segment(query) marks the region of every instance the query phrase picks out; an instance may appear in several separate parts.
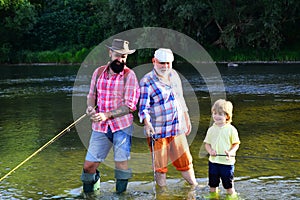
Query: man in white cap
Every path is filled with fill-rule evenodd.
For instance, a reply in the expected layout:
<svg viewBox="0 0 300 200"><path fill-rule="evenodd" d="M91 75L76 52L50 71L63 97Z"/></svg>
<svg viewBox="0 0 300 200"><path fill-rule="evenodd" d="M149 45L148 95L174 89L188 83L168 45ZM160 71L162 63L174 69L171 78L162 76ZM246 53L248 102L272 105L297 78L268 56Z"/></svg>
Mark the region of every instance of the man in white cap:
<svg viewBox="0 0 300 200"><path fill-rule="evenodd" d="M106 65L97 68L93 73L89 93L87 96L87 106L86 113L91 116L92 124L92 133L82 172L81 179L83 183L83 190L85 194L99 189L100 185L100 173L97 169L100 164L105 160L111 148L114 147L115 174L116 182L116 192L119 194L126 191L128 180L132 175L131 169L128 169L128 160L130 159L131 141L133 129L133 116L132 112L136 110L136 105L138 101L140 92L138 82L134 71L128 68L126 64L127 55L136 52L129 49L129 42L121 39L114 39L111 47L107 46L109 49L110 62Z"/></svg>
<svg viewBox="0 0 300 200"><path fill-rule="evenodd" d="M154 67L152 71L148 73L141 79L140 84L141 92L140 97L139 114L140 122L144 124L144 131L147 137L148 144L152 153L154 152L153 158L156 184L163 190L166 186L166 174L168 170L167 166L169 158L177 170L181 172L182 176L190 185L194 186L198 185L195 176L192 162L192 158L186 136L190 134L191 129L191 125L188 113L188 109L184 100L182 86L180 78L177 72L172 69L172 63L174 59L173 52L169 49L161 48L155 51L154 57L152 60Z"/></svg>

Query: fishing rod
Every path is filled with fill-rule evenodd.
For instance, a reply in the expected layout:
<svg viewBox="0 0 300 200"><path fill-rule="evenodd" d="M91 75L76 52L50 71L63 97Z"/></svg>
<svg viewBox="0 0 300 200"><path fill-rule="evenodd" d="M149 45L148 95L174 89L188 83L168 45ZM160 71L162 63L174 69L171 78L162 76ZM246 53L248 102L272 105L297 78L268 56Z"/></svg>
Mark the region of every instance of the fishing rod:
<svg viewBox="0 0 300 200"><path fill-rule="evenodd" d="M156 200L156 180L155 165L155 159L154 144L155 140L153 135L152 133L150 134L151 140L152 156L152 164L153 172L154 180L153 187L154 197Z"/></svg>
<svg viewBox="0 0 300 200"><path fill-rule="evenodd" d="M242 158L249 159L256 159L273 160L281 160L285 161L300 162L300 159L296 158L296 159L284 157L275 157L259 156L252 156L251 154L249 155L232 155L229 157L234 157L244 159ZM199 158L201 159L207 157L209 155L205 148L205 143L202 143L202 144L199 151ZM226 157L228 155L224 154L217 154L214 156L222 156Z"/></svg>
<svg viewBox="0 0 300 200"><path fill-rule="evenodd" d="M62 136L67 132L69 132L71 128L88 115L86 114L84 114L67 127L58 134L45 144L32 154L23 161L9 172L4 176L0 179L0 182L19 168L29 160L37 154L43 150L55 141Z"/></svg>
<svg viewBox="0 0 300 200"><path fill-rule="evenodd" d="M254 156L244 155L240 156L234 155L230 155L229 157L247 158L261 159L268 160L282 160L289 161L300 162L300 159L293 159L287 158L271 157L266 157ZM217 154L214 156L223 156L227 157L229 155L223 154Z"/></svg>

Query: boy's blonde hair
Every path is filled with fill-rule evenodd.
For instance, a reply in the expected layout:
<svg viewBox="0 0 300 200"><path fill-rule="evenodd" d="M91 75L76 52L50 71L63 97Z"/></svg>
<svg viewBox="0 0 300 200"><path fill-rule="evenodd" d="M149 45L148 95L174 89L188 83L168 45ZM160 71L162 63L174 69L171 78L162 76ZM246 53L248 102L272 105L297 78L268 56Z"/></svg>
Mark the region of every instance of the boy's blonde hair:
<svg viewBox="0 0 300 200"><path fill-rule="evenodd" d="M223 99L220 99L216 101L212 107L211 112L214 113L212 112L221 113L225 113L227 117L226 118L226 123L230 123L232 122L233 104L229 101L227 101Z"/></svg>

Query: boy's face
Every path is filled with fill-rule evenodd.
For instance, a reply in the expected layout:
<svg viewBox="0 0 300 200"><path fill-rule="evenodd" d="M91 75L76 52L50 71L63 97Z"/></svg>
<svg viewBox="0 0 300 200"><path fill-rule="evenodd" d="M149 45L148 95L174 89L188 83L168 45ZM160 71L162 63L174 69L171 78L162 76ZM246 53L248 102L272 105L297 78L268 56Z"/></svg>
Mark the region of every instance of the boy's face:
<svg viewBox="0 0 300 200"><path fill-rule="evenodd" d="M213 119L216 125L221 126L221 125L225 125L226 123L227 116L225 112L219 112L213 111L212 116L213 114Z"/></svg>

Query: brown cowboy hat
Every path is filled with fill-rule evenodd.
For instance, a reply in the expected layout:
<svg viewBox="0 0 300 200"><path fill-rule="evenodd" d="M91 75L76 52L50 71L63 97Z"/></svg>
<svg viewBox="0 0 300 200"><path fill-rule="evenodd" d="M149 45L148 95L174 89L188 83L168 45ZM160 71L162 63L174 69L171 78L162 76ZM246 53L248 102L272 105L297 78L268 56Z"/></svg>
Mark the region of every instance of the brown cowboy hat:
<svg viewBox="0 0 300 200"><path fill-rule="evenodd" d="M106 46L113 51L114 51L121 54L131 54L135 52L136 51L135 49L131 50L129 48L129 42L125 40L119 39L114 39L112 43L112 46L111 47L107 45Z"/></svg>

